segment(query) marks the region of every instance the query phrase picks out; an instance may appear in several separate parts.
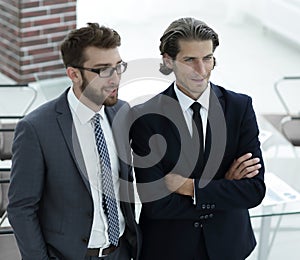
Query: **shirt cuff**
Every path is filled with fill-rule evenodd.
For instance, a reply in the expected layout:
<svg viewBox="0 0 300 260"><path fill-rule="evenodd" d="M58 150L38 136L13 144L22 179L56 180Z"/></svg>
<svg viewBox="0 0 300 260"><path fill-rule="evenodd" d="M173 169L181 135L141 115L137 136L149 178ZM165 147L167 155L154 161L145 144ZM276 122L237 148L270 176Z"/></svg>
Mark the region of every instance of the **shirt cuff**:
<svg viewBox="0 0 300 260"><path fill-rule="evenodd" d="M196 192L195 188L196 186L196 182L195 181L197 180L193 179L194 185L194 189L193 194L194 192L193 197L193 204L196 205Z"/></svg>

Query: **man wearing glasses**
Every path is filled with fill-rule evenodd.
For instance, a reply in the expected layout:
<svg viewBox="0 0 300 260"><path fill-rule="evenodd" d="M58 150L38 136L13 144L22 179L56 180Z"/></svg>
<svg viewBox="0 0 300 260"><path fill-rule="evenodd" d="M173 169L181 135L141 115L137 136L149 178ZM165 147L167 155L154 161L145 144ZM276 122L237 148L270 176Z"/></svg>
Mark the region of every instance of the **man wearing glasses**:
<svg viewBox="0 0 300 260"><path fill-rule="evenodd" d="M45 104L29 114L17 124L13 146L12 170L9 197L8 216L14 232L23 260L60 259L76 260L89 259L126 260L139 258L141 234L135 221L132 187L132 168L120 160L120 144L114 141L114 127L122 127L122 122L112 122L118 110L128 107L126 103L118 99L118 90L121 74L127 69L127 63L122 60L119 53L120 37L116 31L90 22L88 26L70 32L61 45L61 51L67 74L72 81L72 87L56 99ZM125 155L130 156L130 151Z"/></svg>

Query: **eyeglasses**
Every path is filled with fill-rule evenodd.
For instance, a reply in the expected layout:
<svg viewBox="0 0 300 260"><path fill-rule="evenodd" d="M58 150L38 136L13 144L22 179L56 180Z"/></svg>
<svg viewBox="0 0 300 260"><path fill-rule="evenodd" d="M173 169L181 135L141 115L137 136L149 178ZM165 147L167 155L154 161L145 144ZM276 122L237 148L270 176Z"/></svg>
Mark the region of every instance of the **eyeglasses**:
<svg viewBox="0 0 300 260"><path fill-rule="evenodd" d="M125 72L127 68L127 64L126 62L122 62L118 64L117 63L116 67L110 67L96 68L88 68L76 66L72 66L75 68L85 70L96 73L100 76L98 77L104 78L111 77L114 71L116 71L118 75L119 75Z"/></svg>

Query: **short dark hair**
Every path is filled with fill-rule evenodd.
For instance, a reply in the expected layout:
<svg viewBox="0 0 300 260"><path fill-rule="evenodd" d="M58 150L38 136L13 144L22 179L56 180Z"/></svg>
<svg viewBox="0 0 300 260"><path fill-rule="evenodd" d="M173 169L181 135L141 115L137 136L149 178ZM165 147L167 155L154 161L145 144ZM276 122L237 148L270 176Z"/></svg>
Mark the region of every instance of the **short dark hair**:
<svg viewBox="0 0 300 260"><path fill-rule="evenodd" d="M163 35L160 39L160 45L159 47L161 55L165 54L165 53L169 55L174 61L177 55L180 51L179 40L188 40L186 41L194 40L199 41L212 40L213 46L213 52L219 44L218 34L204 22L193 18L188 17L186 18L181 18L172 22L169 26L165 31ZM162 63L160 70L163 74L168 74L173 72Z"/></svg>
<svg viewBox="0 0 300 260"><path fill-rule="evenodd" d="M74 66L83 66L83 64L86 60L84 53L84 51L86 48L91 46L106 49L115 48L121 45L121 39L119 34L114 30L105 26L101 26L97 23L87 23L88 26L73 30L69 33L62 43L60 48L62 57L65 67Z"/></svg>

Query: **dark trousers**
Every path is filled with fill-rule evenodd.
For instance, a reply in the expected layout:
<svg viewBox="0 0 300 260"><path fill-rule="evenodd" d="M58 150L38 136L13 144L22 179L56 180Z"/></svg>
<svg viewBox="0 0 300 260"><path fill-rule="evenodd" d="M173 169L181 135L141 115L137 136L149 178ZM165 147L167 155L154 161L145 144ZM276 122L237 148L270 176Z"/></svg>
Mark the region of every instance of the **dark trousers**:
<svg viewBox="0 0 300 260"><path fill-rule="evenodd" d="M87 256L86 255L85 260L128 260L132 259L130 255L130 249L128 244L124 237L121 237L120 239L118 248L115 251L108 255L104 257Z"/></svg>
<svg viewBox="0 0 300 260"><path fill-rule="evenodd" d="M194 260L209 260L209 256L208 255L206 246L204 238L203 230L202 227L200 233L199 246L199 250L196 250L195 255L195 256Z"/></svg>
<svg viewBox="0 0 300 260"><path fill-rule="evenodd" d="M185 228L188 225L192 225L192 221L188 221L187 220L185 224L184 221L180 221L175 232L172 232L172 228L175 224L170 221L163 221L163 223L159 222L159 225L154 221L150 221L142 225L143 243L141 260L210 260L208 255L202 228L200 225L192 229ZM189 240L189 245L187 246L186 240L184 244L181 238L185 239L185 238ZM157 233L158 239L154 239L153 233ZM184 223L180 226L180 222ZM162 226L160 229L160 225ZM150 232L150 236L148 235ZM183 248L183 244L185 245Z"/></svg>

